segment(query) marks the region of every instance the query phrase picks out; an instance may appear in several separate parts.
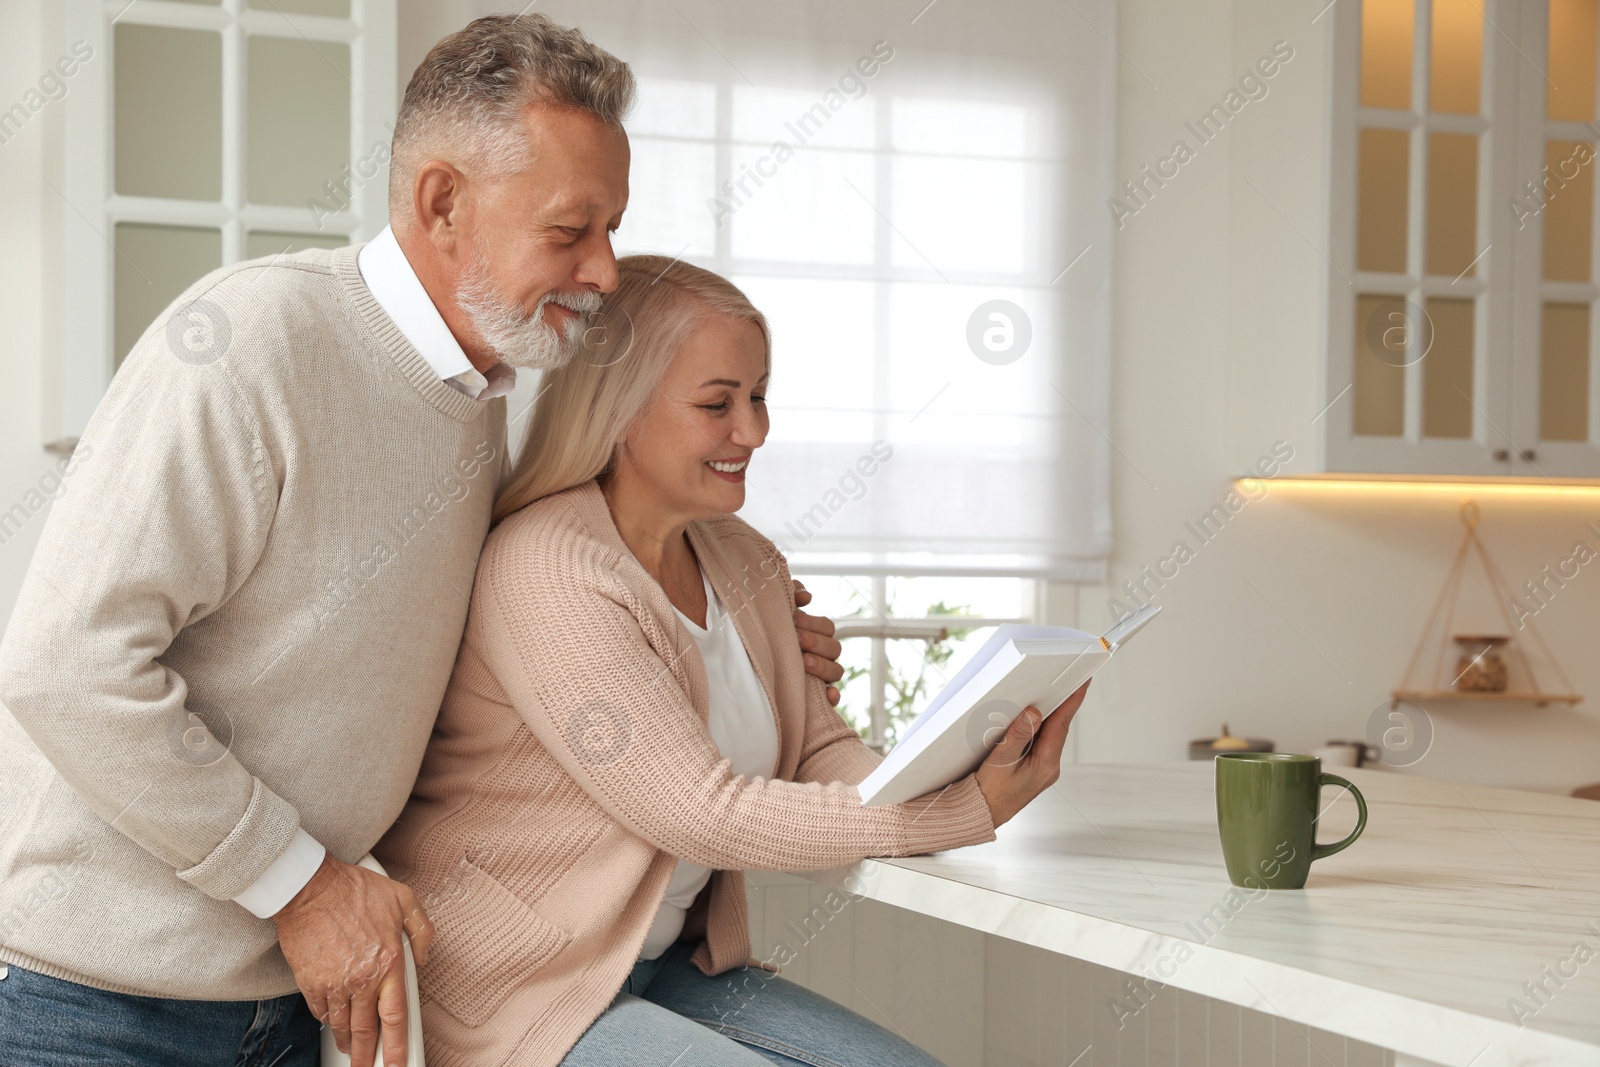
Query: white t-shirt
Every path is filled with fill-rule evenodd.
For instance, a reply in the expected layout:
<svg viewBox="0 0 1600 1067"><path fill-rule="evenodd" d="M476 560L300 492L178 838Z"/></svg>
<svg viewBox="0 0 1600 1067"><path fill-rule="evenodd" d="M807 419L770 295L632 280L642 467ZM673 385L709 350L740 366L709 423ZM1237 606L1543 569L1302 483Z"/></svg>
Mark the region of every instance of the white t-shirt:
<svg viewBox="0 0 1600 1067"><path fill-rule="evenodd" d="M703 629L678 611L678 615L698 647L704 662L709 691L708 725L711 736L721 755L730 760L732 773L748 777L770 777L776 770L778 739L774 713L746 651L726 611L704 575L707 601L707 627ZM711 869L679 859L638 958L655 959L677 940L687 910L710 879Z"/></svg>

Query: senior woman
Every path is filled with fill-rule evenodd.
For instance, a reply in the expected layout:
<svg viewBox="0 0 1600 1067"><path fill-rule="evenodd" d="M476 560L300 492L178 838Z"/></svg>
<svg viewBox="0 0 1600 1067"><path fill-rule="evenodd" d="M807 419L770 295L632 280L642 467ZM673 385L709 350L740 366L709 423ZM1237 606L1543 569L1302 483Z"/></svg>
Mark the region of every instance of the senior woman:
<svg viewBox="0 0 1600 1067"><path fill-rule="evenodd" d="M392 875L411 885L438 928L428 962L419 972L429 1067L822 1064L888 1066L935 1063L916 1047L850 1011L772 974L751 956L742 869L806 870L979 843L1058 777L1062 743L1082 689L1036 732L1039 711L1029 708L977 772L939 792L897 806L862 807L856 785L879 761L805 673L793 637L794 597L785 562L772 543L737 518L753 456L766 437L770 345L765 320L731 283L695 266L650 256L620 260L620 282L577 358L547 379L479 566L463 645L410 803L375 853Z"/></svg>

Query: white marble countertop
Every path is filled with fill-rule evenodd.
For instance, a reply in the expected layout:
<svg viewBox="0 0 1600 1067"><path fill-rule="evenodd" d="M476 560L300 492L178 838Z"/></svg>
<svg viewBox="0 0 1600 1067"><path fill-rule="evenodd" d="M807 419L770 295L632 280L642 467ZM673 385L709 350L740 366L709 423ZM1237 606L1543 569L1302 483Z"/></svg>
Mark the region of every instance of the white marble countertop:
<svg viewBox="0 0 1600 1067"><path fill-rule="evenodd" d="M808 874L825 885L847 884L870 898L1454 1067L1600 1064L1600 803L1529 792L1452 783L1382 771L1337 769L1362 789L1370 810L1365 835L1345 851L1314 863L1305 890L1244 894L1228 882L1217 835L1212 764L1194 762L1134 766L1066 765L1061 780L983 845ZM1319 840L1336 841L1355 823L1354 801L1329 788ZM1523 983L1542 983L1547 991L1534 1000ZM1527 1008L1519 1020L1512 1011L1513 998Z"/></svg>

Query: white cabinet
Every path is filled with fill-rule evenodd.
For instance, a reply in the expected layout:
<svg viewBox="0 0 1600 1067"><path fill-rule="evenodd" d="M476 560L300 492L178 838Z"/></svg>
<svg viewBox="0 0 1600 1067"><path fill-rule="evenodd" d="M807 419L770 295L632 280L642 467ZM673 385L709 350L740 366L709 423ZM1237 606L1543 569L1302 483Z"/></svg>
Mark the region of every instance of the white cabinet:
<svg viewBox="0 0 1600 1067"><path fill-rule="evenodd" d="M1303 459L1303 473L1534 478L1600 478L1600 270L1595 239L1598 32L1595 0L1365 0L1333 5L1330 19L1325 337L1313 454Z"/></svg>

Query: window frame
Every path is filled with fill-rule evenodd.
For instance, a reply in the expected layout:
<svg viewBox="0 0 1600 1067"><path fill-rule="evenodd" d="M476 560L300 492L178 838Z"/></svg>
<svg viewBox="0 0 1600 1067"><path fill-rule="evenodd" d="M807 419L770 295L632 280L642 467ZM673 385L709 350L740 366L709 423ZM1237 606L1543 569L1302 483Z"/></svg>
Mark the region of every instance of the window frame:
<svg viewBox="0 0 1600 1067"><path fill-rule="evenodd" d="M61 379L58 450L70 448L86 425L114 375L115 226L123 222L196 227L221 231L222 266L244 260L248 232L258 230L309 233L308 208L253 204L246 197L248 129L246 57L250 36L266 36L344 45L350 48L350 166L354 167L381 142L386 147L396 109L396 0L352 0L349 18L291 14L247 7L246 0L221 0L215 6L157 0L92 0L66 5L66 41L87 41L101 61L84 64L65 103L62 234L63 240L60 311ZM115 83L114 27L121 23L216 32L221 35L222 188L219 202L117 195L114 188L112 87ZM373 179L351 190L349 207L323 215L316 230L358 241L374 237L387 222L387 182Z"/></svg>

